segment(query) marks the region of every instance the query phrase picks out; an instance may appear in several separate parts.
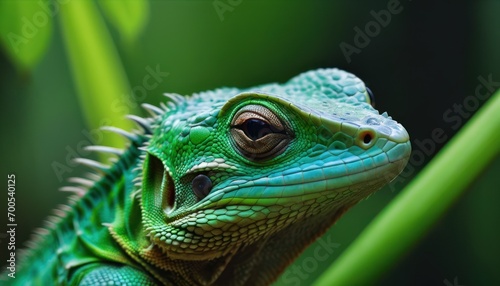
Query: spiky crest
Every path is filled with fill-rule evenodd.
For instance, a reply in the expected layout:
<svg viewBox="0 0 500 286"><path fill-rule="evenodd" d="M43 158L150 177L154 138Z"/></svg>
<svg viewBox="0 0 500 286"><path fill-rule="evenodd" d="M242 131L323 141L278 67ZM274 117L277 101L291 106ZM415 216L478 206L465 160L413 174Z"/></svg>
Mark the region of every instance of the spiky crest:
<svg viewBox="0 0 500 286"><path fill-rule="evenodd" d="M97 161L85 158L77 158L73 159L73 161L78 164L86 166L98 171L103 172L110 168L110 166L103 164Z"/></svg>
<svg viewBox="0 0 500 286"><path fill-rule="evenodd" d="M29 256L33 249L36 249L58 224L73 210L75 205L79 202L89 189L107 173L111 167L102 163L86 158L76 158L72 161L88 167L98 172L86 172L83 177L72 177L68 179L68 182L76 185L64 186L60 188L61 191L73 193L67 199L67 203L59 206L53 210L52 215L47 218L42 227L34 230L29 240L24 244L28 247L20 252L23 258ZM119 128L111 126L106 126L99 128L102 130L116 133L126 138L130 144L140 144L143 139L146 143L151 136L151 124L157 117L163 115L167 110L164 104L159 105L162 107L156 107L148 104L144 104L145 109L150 111L151 117L143 118L132 115L126 116L138 124L141 130L136 130L129 132ZM124 150L106 146L91 145L83 148L87 151L98 152L119 156L123 156ZM137 190L133 193L133 197L140 198L140 185ZM148 145L143 145L141 150L143 150ZM72 222L77 224L77 221ZM75 225L76 229L79 226Z"/></svg>
<svg viewBox="0 0 500 286"><path fill-rule="evenodd" d="M100 130L112 132L120 135L124 137L130 141L137 142L139 141L139 137L138 134L131 133L119 128L112 126L103 126L99 128L102 129Z"/></svg>
<svg viewBox="0 0 500 286"><path fill-rule="evenodd" d="M58 189L61 191L66 192L70 192L74 193L79 196L81 197L82 196L86 193L87 190L79 187L73 186L64 186Z"/></svg>
<svg viewBox="0 0 500 286"><path fill-rule="evenodd" d="M146 132L144 133L148 133L151 134L152 132L150 119L141 117L134 115L127 115L126 118L130 119L134 122Z"/></svg>
<svg viewBox="0 0 500 286"><path fill-rule="evenodd" d="M123 151L125 150L121 149L107 146L93 145L88 145L90 146L85 146L83 149L87 151L98 152L115 155L120 156L125 152Z"/></svg>
<svg viewBox="0 0 500 286"><path fill-rule="evenodd" d="M165 110L161 108L150 104L144 103L140 105L153 117L160 115L160 116L164 114L165 112Z"/></svg>

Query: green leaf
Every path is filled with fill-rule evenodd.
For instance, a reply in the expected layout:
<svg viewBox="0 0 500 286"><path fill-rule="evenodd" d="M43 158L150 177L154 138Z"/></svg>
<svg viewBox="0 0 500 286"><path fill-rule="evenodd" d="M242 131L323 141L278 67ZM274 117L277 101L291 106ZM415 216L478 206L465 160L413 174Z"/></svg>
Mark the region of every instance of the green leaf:
<svg viewBox="0 0 500 286"><path fill-rule="evenodd" d="M455 136L399 195L373 221L339 258L316 280L315 285L370 285L403 255L413 245L422 237L458 198L472 181L477 178L493 159L497 158L500 152L500 118L498 114L500 107L500 91L497 91Z"/></svg>
<svg viewBox="0 0 500 286"><path fill-rule="evenodd" d="M123 39L127 42L131 42L135 41L137 37L144 27L148 18L149 6L147 0L124 0L120 1L112 0L100 0L99 2L104 14L107 18L119 31Z"/></svg>
<svg viewBox="0 0 500 286"><path fill-rule="evenodd" d="M78 92L79 98L89 127L95 130L103 125L116 126L130 131L133 126L130 120L125 120L124 115L131 112L136 108L137 104L126 100L131 93L127 78L114 44L103 20L94 2L85 0L74 0L60 6L60 20L63 37ZM103 136L103 141L96 144L123 147L124 141L119 138L112 138L112 136Z"/></svg>
<svg viewBox="0 0 500 286"><path fill-rule="evenodd" d="M0 37L1 43L6 53L18 70L23 71L32 69L38 62L47 48L52 32L52 26L53 18L57 12L49 8L46 1L18 1L2 0L0 3Z"/></svg>

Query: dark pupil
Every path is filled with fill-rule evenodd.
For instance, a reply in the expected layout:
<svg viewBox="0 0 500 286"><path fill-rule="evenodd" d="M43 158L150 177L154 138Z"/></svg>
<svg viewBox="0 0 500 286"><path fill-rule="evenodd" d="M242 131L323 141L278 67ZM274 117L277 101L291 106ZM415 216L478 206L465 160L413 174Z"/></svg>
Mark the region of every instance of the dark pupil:
<svg viewBox="0 0 500 286"><path fill-rule="evenodd" d="M201 174L195 177L192 182L192 188L196 196L200 199L202 199L208 195L213 187L211 179L208 176Z"/></svg>
<svg viewBox="0 0 500 286"><path fill-rule="evenodd" d="M242 125L241 123L241 128L246 135L247 136L254 141L263 137L268 134L273 133L273 131L270 125L266 122L262 120L258 119L247 119Z"/></svg>

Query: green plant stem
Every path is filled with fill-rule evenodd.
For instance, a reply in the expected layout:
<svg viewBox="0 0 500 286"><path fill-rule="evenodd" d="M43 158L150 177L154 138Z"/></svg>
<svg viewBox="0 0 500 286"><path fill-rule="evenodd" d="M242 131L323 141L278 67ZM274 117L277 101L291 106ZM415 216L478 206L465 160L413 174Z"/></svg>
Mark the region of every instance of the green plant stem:
<svg viewBox="0 0 500 286"><path fill-rule="evenodd" d="M104 124L120 127L127 130L132 129L132 125L128 120L124 120L124 116L130 106L124 104L123 96L127 95L130 91L126 76L110 35L93 1L74 0L66 4L60 6L61 25L65 42L67 53L69 57L73 74L76 81L79 97L89 127L95 129ZM107 145L122 147L124 143L123 139L113 136L106 136L101 138L101 142L92 142L101 145Z"/></svg>
<svg viewBox="0 0 500 286"><path fill-rule="evenodd" d="M366 285L373 284L375 280L398 260L418 239L422 237L457 199L488 164L493 159L500 153L500 90L490 98L484 105L428 165L417 176L390 205L386 207L339 258L315 281L315 285Z"/></svg>

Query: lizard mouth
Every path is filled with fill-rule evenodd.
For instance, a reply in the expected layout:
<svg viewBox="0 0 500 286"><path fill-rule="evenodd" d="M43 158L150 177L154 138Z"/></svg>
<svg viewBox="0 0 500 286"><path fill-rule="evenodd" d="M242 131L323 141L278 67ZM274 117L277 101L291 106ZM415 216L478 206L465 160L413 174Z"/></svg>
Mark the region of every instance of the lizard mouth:
<svg viewBox="0 0 500 286"><path fill-rule="evenodd" d="M402 143L388 144L384 142L384 146L378 154L367 155L363 157L352 156L343 159L326 153L323 157L335 159L321 161L321 164L316 163L321 157L310 158L313 162L306 167L300 166L287 166L283 169L258 178L239 176L218 183L212 187L210 178L204 175L199 177L203 177L202 186L209 181L211 186L204 197L191 199L176 195L177 187L169 170L157 156L148 152L148 163L146 168L152 175L144 181L152 184L150 190L155 192L153 203L157 209L161 209L169 221L178 219L189 214L184 207L179 209L177 206L187 204L198 210L223 208L230 205L251 205L270 206L275 205L277 201L285 205L302 204L307 201L323 197L327 200L349 199L351 197L362 198L374 192L394 179L404 168L408 160L411 148L409 141ZM192 175L183 179L179 182L179 187L184 189L191 188Z"/></svg>
<svg viewBox="0 0 500 286"><path fill-rule="evenodd" d="M374 192L394 179L404 168L409 158L411 148L409 141L395 145L393 152L387 151L373 157L361 158L350 160L344 160L338 159L320 164L313 164L306 168L300 167L295 168L291 167L257 179L245 178L241 177L224 183L207 196L207 200L200 202L200 208L204 209L220 207L233 204L270 206L275 205L277 200L284 204L290 205L299 203L301 204L308 200L314 200L320 197L324 197L328 200L332 199L336 200L351 197L364 197Z"/></svg>

